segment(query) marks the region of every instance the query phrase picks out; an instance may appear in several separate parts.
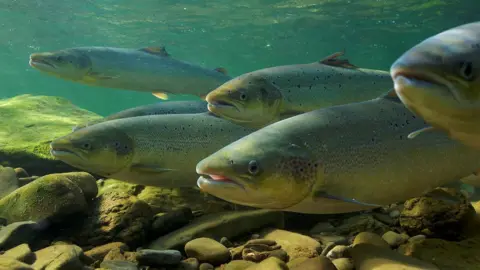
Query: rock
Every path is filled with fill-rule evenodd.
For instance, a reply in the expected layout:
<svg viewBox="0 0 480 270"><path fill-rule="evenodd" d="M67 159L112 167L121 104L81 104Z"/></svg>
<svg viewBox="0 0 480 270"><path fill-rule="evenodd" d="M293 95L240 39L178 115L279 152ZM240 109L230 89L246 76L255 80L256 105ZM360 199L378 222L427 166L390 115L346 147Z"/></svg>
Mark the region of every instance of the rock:
<svg viewBox="0 0 480 270"><path fill-rule="evenodd" d="M175 268L173 269L178 270L198 270L200 264L197 258L188 258L180 262L180 264Z"/></svg>
<svg viewBox="0 0 480 270"><path fill-rule="evenodd" d="M396 222L396 220L389 216L389 215L381 213L374 213L372 214L375 219L381 222L390 226L394 225Z"/></svg>
<svg viewBox="0 0 480 270"><path fill-rule="evenodd" d="M310 231L311 236L312 235L328 232L333 232L335 231L335 227L329 222L319 222L321 223L317 223Z"/></svg>
<svg viewBox="0 0 480 270"><path fill-rule="evenodd" d="M9 257L0 256L0 269L9 270L35 270L29 265Z"/></svg>
<svg viewBox="0 0 480 270"><path fill-rule="evenodd" d="M248 270L267 270L265 269L274 270L288 270L286 263L277 258L273 257L271 257L267 259L258 264L253 265L245 269Z"/></svg>
<svg viewBox="0 0 480 270"><path fill-rule="evenodd" d="M422 235L418 235L414 236L408 239L408 242L420 242L426 239L426 236Z"/></svg>
<svg viewBox="0 0 480 270"><path fill-rule="evenodd" d="M335 266L328 258L321 256L317 257L310 258L297 265L293 267L289 267L290 270L337 270Z"/></svg>
<svg viewBox="0 0 480 270"><path fill-rule="evenodd" d="M224 246L228 248L233 247L233 243L227 238L226 237L222 237L220 240L220 243L224 245Z"/></svg>
<svg viewBox="0 0 480 270"><path fill-rule="evenodd" d="M349 240L345 237L344 236L332 235L314 235L313 238L319 241L322 245L326 245L330 243L332 243L335 245L345 245L349 244Z"/></svg>
<svg viewBox="0 0 480 270"><path fill-rule="evenodd" d="M75 245L55 245L37 251L35 252L36 260L32 266L36 269L54 270L83 270L84 266L82 259L84 255L82 249Z"/></svg>
<svg viewBox="0 0 480 270"><path fill-rule="evenodd" d="M125 250L119 248L115 248L115 249L110 250L104 258L104 261L128 261L133 263L138 264L136 252L123 251Z"/></svg>
<svg viewBox="0 0 480 270"><path fill-rule="evenodd" d="M190 222L194 217L192 212L190 208L185 207L166 213L160 213L154 216L154 220L152 226L152 231L155 236L159 236L164 235L184 226Z"/></svg>
<svg viewBox="0 0 480 270"><path fill-rule="evenodd" d="M288 260L290 261L287 263L288 268L291 269L295 268L296 267L305 261L311 258L301 257L299 257L292 260Z"/></svg>
<svg viewBox="0 0 480 270"><path fill-rule="evenodd" d="M138 270L137 264L127 261L115 261L109 260L111 261L103 261L100 265L100 267L103 269L114 270Z"/></svg>
<svg viewBox="0 0 480 270"><path fill-rule="evenodd" d="M164 250L165 249L182 249L187 242L196 238L205 237L217 240L223 237L232 238L242 235L255 230L270 226L283 228L283 213L280 211L274 211L261 209L259 210L236 211L226 212L222 212L206 215L194 220L188 225L159 238L151 243L149 246L150 249Z"/></svg>
<svg viewBox="0 0 480 270"><path fill-rule="evenodd" d="M154 266L177 265L182 261L182 255L179 251L175 250L164 250L160 251L156 250L143 249L136 252L136 259L141 265Z"/></svg>
<svg viewBox="0 0 480 270"><path fill-rule="evenodd" d="M398 218L401 214L401 212L397 209L394 210L389 213L389 216L392 218Z"/></svg>
<svg viewBox="0 0 480 270"><path fill-rule="evenodd" d="M288 261L288 254L283 250L281 248L275 241L264 239L254 239L250 240L242 246L235 249L241 249L241 257L243 260L255 262L260 262L267 258L272 257L276 257L283 261ZM231 251L232 255L235 259L235 254Z"/></svg>
<svg viewBox="0 0 480 270"><path fill-rule="evenodd" d="M114 242L99 246L84 252L84 254L96 260L102 261L107 254L113 249L119 249L125 251L129 251L129 247L123 243L121 242Z"/></svg>
<svg viewBox="0 0 480 270"><path fill-rule="evenodd" d="M151 221L153 217L153 213L147 204L133 196L111 190L96 198L93 202L89 210L87 219L83 218L79 220L71 220L71 229L66 231L66 235L71 235L70 239L78 245L87 248L98 246L111 242L122 242L133 248L142 245L146 239L148 231L150 230Z"/></svg>
<svg viewBox="0 0 480 270"><path fill-rule="evenodd" d="M195 211L201 211L207 214L210 213L216 213L222 211L228 211L238 209L247 209L247 207L234 205L223 200L217 198L207 193L200 192L197 188L171 188L173 189L155 187L151 186L147 186L139 193L138 198L145 201L151 206L155 213L164 212L168 212L187 207Z"/></svg>
<svg viewBox="0 0 480 270"><path fill-rule="evenodd" d="M141 185L134 184L112 179L99 179L101 180L97 180L98 193L97 195L99 196L111 191L114 191L118 193L123 193L134 196L137 196L145 187Z"/></svg>
<svg viewBox="0 0 480 270"><path fill-rule="evenodd" d="M17 179L16 173L14 169L9 167L4 167L0 165L0 198L2 198L9 194L18 188L19 186L18 177Z"/></svg>
<svg viewBox="0 0 480 270"><path fill-rule="evenodd" d="M0 256L4 256L9 257L14 259L28 264L32 264L35 260L35 255L31 250L28 244L22 244L20 245L8 250L3 254Z"/></svg>
<svg viewBox="0 0 480 270"><path fill-rule="evenodd" d="M15 168L14 170L17 177L18 178L23 178L30 177L30 176L26 171L25 169L18 167L20 168Z"/></svg>
<svg viewBox="0 0 480 270"><path fill-rule="evenodd" d="M480 261L480 236L457 242L452 242L440 239L426 239L422 241L410 241L398 248L398 252L405 255L414 257L423 261L429 262L436 265L440 269L455 269L470 270L479 269Z"/></svg>
<svg viewBox="0 0 480 270"><path fill-rule="evenodd" d="M330 259L334 259L347 257L347 253L350 248L351 247L343 245L339 245L334 247L327 253L326 257Z"/></svg>
<svg viewBox="0 0 480 270"><path fill-rule="evenodd" d="M318 256L321 251L321 246L319 242L312 238L301 234L296 233L278 229L268 229L261 233L262 238L269 240L273 240L282 247L282 249L286 251L288 255L290 260L300 257L305 257L309 258L313 257Z"/></svg>
<svg viewBox="0 0 480 270"><path fill-rule="evenodd" d="M424 196L407 200L404 205L405 206L400 217L400 224L405 231L410 235L423 234L430 237L436 237L451 240L458 240L464 238L463 232L468 227L468 223L475 218L475 211L464 194L454 189L442 188L438 188Z"/></svg>
<svg viewBox="0 0 480 270"><path fill-rule="evenodd" d="M355 267L354 264L353 260L350 258L340 258L332 260L332 264L333 263L337 270L354 270Z"/></svg>
<svg viewBox="0 0 480 270"><path fill-rule="evenodd" d="M203 237L204 238L199 238L189 241L185 246L185 252L188 257L192 257L196 258L201 262L206 262L210 263L214 265L219 265L230 261L230 253L227 248L218 242L212 239Z"/></svg>
<svg viewBox="0 0 480 270"><path fill-rule="evenodd" d="M362 232L357 235L354 240L353 245L354 246L358 245L359 244L365 244L365 243L369 244L383 248L390 248L389 244L378 235L374 233L368 232Z"/></svg>
<svg viewBox="0 0 480 270"><path fill-rule="evenodd" d="M61 174L47 175L19 188L0 200L0 217L4 218L10 223L29 220L34 221L42 221L46 219L55 220L59 220L68 215L81 212L85 212L87 208L87 204L82 189L77 185Z"/></svg>
<svg viewBox="0 0 480 270"><path fill-rule="evenodd" d="M91 201L93 199L97 196L98 190L95 177L94 177L90 174L86 172L67 172L69 173L53 174L49 174L52 176L66 177L67 178L78 186L82 191L84 195L87 202Z"/></svg>
<svg viewBox="0 0 480 270"><path fill-rule="evenodd" d="M214 270L215 267L212 265L208 263L203 263L199 266L199 270Z"/></svg>
<svg viewBox="0 0 480 270"><path fill-rule="evenodd" d="M222 270L244 270L252 266L256 265L256 263L250 261L238 260L233 260L227 264L223 266Z"/></svg>
<svg viewBox="0 0 480 270"><path fill-rule="evenodd" d="M399 234L395 232L391 231L387 231L382 237L383 240L388 243L390 247L395 248L396 248L402 244L404 244L409 238L409 236L405 234Z"/></svg>
<svg viewBox="0 0 480 270"><path fill-rule="evenodd" d="M362 243L354 246L350 251L356 270L396 270L400 269L405 270L440 270L434 265L411 257L405 256L395 251L370 244ZM450 268L453 269L464 269L462 268Z"/></svg>
<svg viewBox="0 0 480 270"><path fill-rule="evenodd" d="M12 98L0 100L0 114L3 119L8 119L8 121L3 121L2 128L2 134L0 137L0 165L7 166L11 166L14 164L21 164L24 169L34 175L46 175L50 173L56 173L76 170L67 164L55 159L50 154L50 149L49 145L52 139L63 136L71 132L73 126L77 124L87 122L101 118L101 116L80 108L74 105L69 101L63 98L47 96L20 95Z"/></svg>
<svg viewBox="0 0 480 270"><path fill-rule="evenodd" d="M0 250L5 250L13 248L24 243L31 243L35 239L37 234L43 229L42 225L32 221L26 221L22 222L18 222L12 223L0 229Z"/></svg>
<svg viewBox="0 0 480 270"><path fill-rule="evenodd" d="M372 215L366 214L360 214L362 215L357 215L346 219L342 221L341 225L336 227L336 234L348 236L353 236L361 232L369 232L376 233L381 235L391 229L385 224L375 219Z"/></svg>

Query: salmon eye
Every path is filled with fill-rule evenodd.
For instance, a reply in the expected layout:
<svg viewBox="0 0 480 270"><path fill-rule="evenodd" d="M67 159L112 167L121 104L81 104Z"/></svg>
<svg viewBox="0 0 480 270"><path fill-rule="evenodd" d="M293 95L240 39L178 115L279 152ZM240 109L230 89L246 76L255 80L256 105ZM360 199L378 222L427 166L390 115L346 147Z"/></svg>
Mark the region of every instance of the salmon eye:
<svg viewBox="0 0 480 270"><path fill-rule="evenodd" d="M467 80L472 80L473 78L473 63L468 61L466 61L461 63L460 74Z"/></svg>
<svg viewBox="0 0 480 270"><path fill-rule="evenodd" d="M260 169L258 164L257 161L253 160L249 162L248 166L248 170L251 175L255 175L258 174L258 173Z"/></svg>
<svg viewBox="0 0 480 270"><path fill-rule="evenodd" d="M240 96L240 100L245 101L247 99L247 95L245 93L241 93Z"/></svg>

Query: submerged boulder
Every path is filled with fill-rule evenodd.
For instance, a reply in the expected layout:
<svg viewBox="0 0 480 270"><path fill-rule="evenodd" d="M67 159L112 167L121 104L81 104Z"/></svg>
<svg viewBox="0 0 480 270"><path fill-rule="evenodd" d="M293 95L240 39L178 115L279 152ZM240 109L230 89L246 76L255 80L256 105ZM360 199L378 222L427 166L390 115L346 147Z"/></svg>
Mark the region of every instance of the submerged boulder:
<svg viewBox="0 0 480 270"><path fill-rule="evenodd" d="M60 161L54 159L49 152L49 145L52 140L65 135L72 131L72 127L78 124L101 118L98 114L79 108L66 99L58 97L47 96L20 95L7 99L0 99L0 114L2 117L2 127L0 130L0 165L13 167L18 166L22 166L25 170L34 175L43 175L56 172L72 171L72 167Z"/></svg>

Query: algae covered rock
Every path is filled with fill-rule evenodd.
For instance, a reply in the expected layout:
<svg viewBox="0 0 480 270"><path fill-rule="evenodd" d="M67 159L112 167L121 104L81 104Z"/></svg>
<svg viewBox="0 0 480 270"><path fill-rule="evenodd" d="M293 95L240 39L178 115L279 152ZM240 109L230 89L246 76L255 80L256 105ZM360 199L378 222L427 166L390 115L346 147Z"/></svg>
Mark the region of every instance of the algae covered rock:
<svg viewBox="0 0 480 270"><path fill-rule="evenodd" d="M405 206L400 217L400 224L405 231L410 235L423 234L427 236L455 240L461 239L469 224L475 217L475 210L463 193L457 190L448 188L437 188L426 195L408 200L404 204Z"/></svg>
<svg viewBox="0 0 480 270"><path fill-rule="evenodd" d="M0 165L9 166L21 166L30 173L36 175L43 175L55 172L71 171L72 167L60 161L54 159L49 152L49 144L54 139L66 135L72 131L72 127L78 124L101 118L101 116L78 107L74 105L69 101L63 98L50 96L21 95L12 98L0 100L0 114L2 117L2 127L0 131Z"/></svg>
<svg viewBox="0 0 480 270"><path fill-rule="evenodd" d="M109 190L93 200L92 204L88 211L86 217L80 217L70 220L69 229L64 231L75 244L86 248L90 248L112 242L118 241L124 243L133 248L139 246L144 242L151 227L151 222L154 215L149 205L133 196L126 193L120 192L113 190Z"/></svg>
<svg viewBox="0 0 480 270"><path fill-rule="evenodd" d="M88 186L88 183L82 183L80 179L84 179L80 175L77 184L68 178L76 175L74 174L53 174L39 178L32 182L19 188L0 200L0 217L6 219L8 223L20 221L42 221L46 219L53 219L57 220L74 213L87 211L87 199L82 188ZM87 178L86 182L94 178L85 172L83 176ZM91 190L86 192L91 196Z"/></svg>
<svg viewBox="0 0 480 270"><path fill-rule="evenodd" d="M13 168L8 167L4 167L0 165L0 198L2 198L9 194L15 190L19 187L19 183L16 172Z"/></svg>

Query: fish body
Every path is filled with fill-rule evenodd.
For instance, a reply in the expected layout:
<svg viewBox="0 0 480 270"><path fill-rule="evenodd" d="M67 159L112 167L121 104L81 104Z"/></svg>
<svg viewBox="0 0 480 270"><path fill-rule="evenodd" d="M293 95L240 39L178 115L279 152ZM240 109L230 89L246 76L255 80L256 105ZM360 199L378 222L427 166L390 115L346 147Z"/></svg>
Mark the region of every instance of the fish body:
<svg viewBox="0 0 480 270"><path fill-rule="evenodd" d="M343 54L340 53L321 61L312 63L279 66L262 69L241 75L226 82L208 94L205 100L209 103L208 108L212 113L241 125L259 128L266 125L295 115L325 107L367 100L377 97L389 89L393 88L393 82L388 71L357 68L350 65L344 65L348 60L331 59Z"/></svg>
<svg viewBox="0 0 480 270"><path fill-rule="evenodd" d="M30 65L42 72L64 79L93 86L149 92L154 93L158 98L168 99L168 95L173 94L179 95L183 94L199 96L206 96L209 92L230 79L223 68L211 70L186 62L175 59L169 55L163 47L153 47L138 49L107 47L76 47L50 52L35 53L30 55Z"/></svg>
<svg viewBox="0 0 480 270"><path fill-rule="evenodd" d="M432 132L413 140L407 139L406 133L425 126L425 122L411 113L396 97L385 96L372 100L320 109L277 122L256 131L224 147L198 163L196 169L201 176L197 184L202 190L227 201L248 206L297 212L316 214L351 212L373 208L403 200L420 195L434 188L472 174L480 165L480 152L465 146L440 132Z"/></svg>
<svg viewBox="0 0 480 270"><path fill-rule="evenodd" d="M393 63L390 70L394 83L395 90L401 100L410 110L430 124L431 128L421 130L413 134L415 135L435 129L444 131L451 137L469 146L480 150L480 22L474 22L449 29L426 39L405 52Z"/></svg>
<svg viewBox="0 0 480 270"><path fill-rule="evenodd" d="M180 101L158 102L158 103L140 106L124 110L110 115L101 119L84 124L78 125L72 129L73 131L95 124L101 123L102 122L125 118L142 116L153 115L183 114L190 114L206 112L208 111L207 106L207 102L200 100L190 100L188 101Z"/></svg>
<svg viewBox="0 0 480 270"><path fill-rule="evenodd" d="M195 171L195 166L199 161L225 145L253 131L207 113L199 113L195 114L181 114L142 116L112 120L86 127L73 132L63 137L55 139L51 144L51 154L56 158L74 167L102 176L137 184L169 188L178 187L195 187L198 176Z"/></svg>

